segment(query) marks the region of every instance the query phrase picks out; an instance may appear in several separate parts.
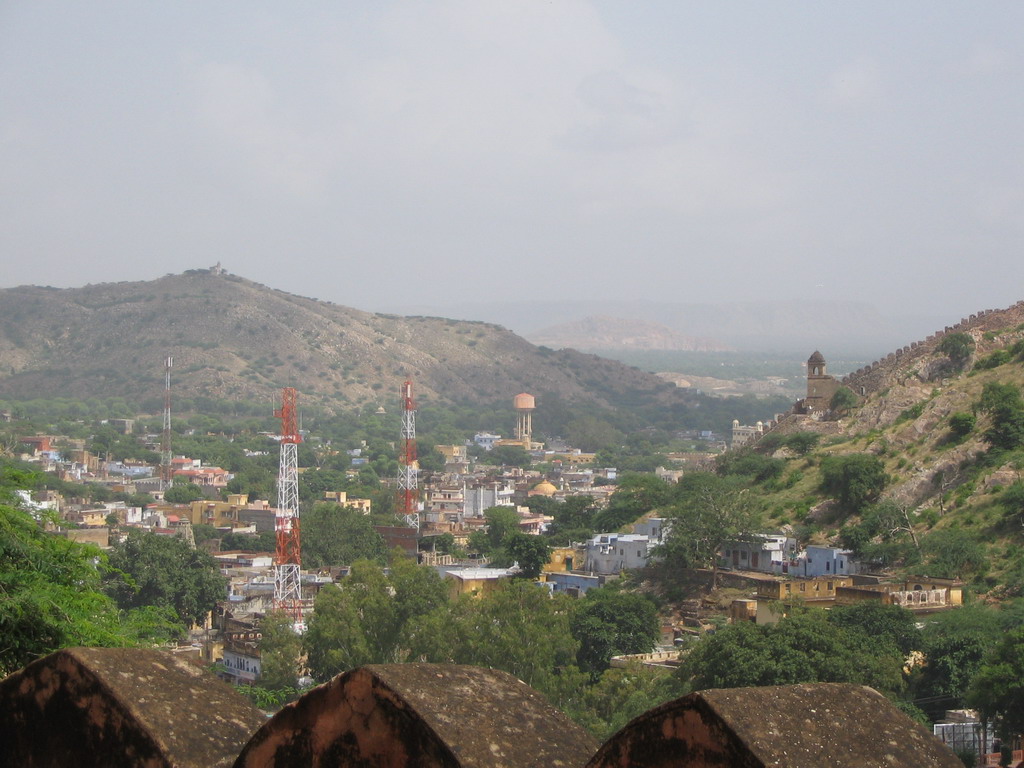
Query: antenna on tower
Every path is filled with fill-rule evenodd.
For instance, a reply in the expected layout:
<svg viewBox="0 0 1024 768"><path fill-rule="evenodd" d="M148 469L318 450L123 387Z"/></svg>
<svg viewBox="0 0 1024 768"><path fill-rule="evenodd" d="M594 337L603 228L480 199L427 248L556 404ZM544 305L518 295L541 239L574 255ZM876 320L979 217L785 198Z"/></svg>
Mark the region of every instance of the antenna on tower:
<svg viewBox="0 0 1024 768"><path fill-rule="evenodd" d="M398 490L400 513L408 526L419 529L418 494L418 469L415 426L415 407L412 382L408 380L401 386L402 410L402 425L401 429L402 447L399 459Z"/></svg>
<svg viewBox="0 0 1024 768"><path fill-rule="evenodd" d="M278 482L278 501L275 516L276 551L274 569L275 588L274 593L274 606L291 617L295 631L302 632L305 628L302 615L300 531L299 526L297 446L302 440L298 429L297 408L297 391L293 388L283 388L281 406L273 414L281 419L281 449Z"/></svg>
<svg viewBox="0 0 1024 768"><path fill-rule="evenodd" d="M167 356L165 362L165 380L163 422L161 442L160 490L163 491L170 487L172 479L171 418L170 414L171 404L171 370L173 363L173 357Z"/></svg>

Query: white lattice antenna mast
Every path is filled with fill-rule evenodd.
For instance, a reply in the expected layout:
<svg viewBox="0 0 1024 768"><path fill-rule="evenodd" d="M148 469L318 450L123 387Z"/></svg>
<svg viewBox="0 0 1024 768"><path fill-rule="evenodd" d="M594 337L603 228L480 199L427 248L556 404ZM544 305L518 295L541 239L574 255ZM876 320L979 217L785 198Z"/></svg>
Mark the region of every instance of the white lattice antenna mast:
<svg viewBox="0 0 1024 768"><path fill-rule="evenodd" d="M172 479L171 417L171 370L173 363L173 357L167 356L165 363L165 382L163 416L163 421L161 441L160 490L165 490L171 485Z"/></svg>
<svg viewBox="0 0 1024 768"><path fill-rule="evenodd" d="M407 380L401 387L402 407L402 425L401 429L402 447L399 463L398 490L400 511L406 524L418 530L420 522L418 508L418 469L415 422L415 407L412 382Z"/></svg>
<svg viewBox="0 0 1024 768"><path fill-rule="evenodd" d="M282 420L281 449L278 482L278 502L275 517L276 551L274 571L275 582L274 601L275 608L288 614L293 620L293 625L299 632L304 628L302 612L301 575L297 455L297 445L302 441L297 425L297 394L295 388L285 388L282 392L282 405L274 414Z"/></svg>

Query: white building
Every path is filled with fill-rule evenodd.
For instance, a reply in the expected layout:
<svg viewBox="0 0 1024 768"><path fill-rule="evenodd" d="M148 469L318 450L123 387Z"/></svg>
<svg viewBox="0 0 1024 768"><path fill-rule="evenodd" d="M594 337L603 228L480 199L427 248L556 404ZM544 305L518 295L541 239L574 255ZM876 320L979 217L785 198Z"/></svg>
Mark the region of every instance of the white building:
<svg viewBox="0 0 1024 768"><path fill-rule="evenodd" d="M464 500L463 513L464 517L473 517L482 518L486 509L497 506L514 507L513 496L515 489L513 484L508 482L495 483L490 487L467 487L464 491Z"/></svg>
<svg viewBox="0 0 1024 768"><path fill-rule="evenodd" d="M800 575L807 577L853 575L858 573L857 563L852 559L854 554L850 551L832 547L810 545L805 548L800 564Z"/></svg>
<svg viewBox="0 0 1024 768"><path fill-rule="evenodd" d="M753 534L748 541L732 542L726 544L721 551L721 562L723 566L734 569L780 574L795 573L797 543L796 539L780 534Z"/></svg>
<svg viewBox="0 0 1024 768"><path fill-rule="evenodd" d="M643 568L647 565L651 543L650 539L647 535L607 533L595 535L587 544L585 570L601 574L615 574L627 569Z"/></svg>
<svg viewBox="0 0 1024 768"><path fill-rule="evenodd" d="M498 441L501 440L501 435L490 433L482 432L474 435L473 441L476 445L490 451Z"/></svg>

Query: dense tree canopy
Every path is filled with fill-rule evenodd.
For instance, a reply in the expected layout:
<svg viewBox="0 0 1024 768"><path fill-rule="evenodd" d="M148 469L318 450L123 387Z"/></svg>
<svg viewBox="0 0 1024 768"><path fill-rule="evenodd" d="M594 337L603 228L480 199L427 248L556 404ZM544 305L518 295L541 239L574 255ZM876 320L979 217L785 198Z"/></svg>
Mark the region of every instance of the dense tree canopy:
<svg viewBox="0 0 1024 768"><path fill-rule="evenodd" d="M824 457L821 462L821 488L822 492L836 499L847 512L856 514L867 505L878 500L888 480L882 460L872 454L855 453L851 454Z"/></svg>
<svg viewBox="0 0 1024 768"><path fill-rule="evenodd" d="M747 539L761 527L760 506L756 498L747 488L711 473L698 472L685 475L678 483L673 503L666 510L666 516L671 522L665 542L659 549L659 555L668 568L712 568L716 576L720 550L725 543Z"/></svg>
<svg viewBox="0 0 1024 768"><path fill-rule="evenodd" d="M109 561L112 571L106 579L105 589L123 609L153 606L171 608L186 627L201 623L217 601L226 598L226 581L220 573L214 560L209 554L193 549L180 538L133 530L125 540L112 548Z"/></svg>
<svg viewBox="0 0 1024 768"><path fill-rule="evenodd" d="M104 555L94 546L81 544L44 532L29 513L6 503L0 503L0 636L0 678L60 647L75 645L104 646L126 646L166 640L176 636L182 628L164 611L149 607L120 612L115 602L101 590L101 579L106 567ZM7 472L0 484L0 496L13 500L11 481L18 481L17 474ZM31 476L21 475L23 481Z"/></svg>
<svg viewBox="0 0 1024 768"><path fill-rule="evenodd" d="M177 482L165 491L164 498L167 502L177 504L187 504L204 498L204 494L202 488L194 483L188 482Z"/></svg>
<svg viewBox="0 0 1024 768"><path fill-rule="evenodd" d="M998 644L986 657L971 685L967 700L985 717L995 718L1004 737L1024 734L1024 627L1019 627L1004 636Z"/></svg>
<svg viewBox="0 0 1024 768"><path fill-rule="evenodd" d="M300 519L301 528L303 563L305 567L312 568L327 566L349 565L360 559L371 560L383 565L387 559L387 548L384 539L374 530L371 518L359 511L331 502L319 502L303 512Z"/></svg>
<svg viewBox="0 0 1024 768"><path fill-rule="evenodd" d="M404 637L412 620L447 603L447 589L435 571L402 558L396 558L388 574L378 564L365 560L355 562L349 574L335 586L322 589L316 599L315 610L303 639L311 674L319 681L325 681L336 674L358 666L373 663L392 663L403 660L405 655Z"/></svg>
<svg viewBox="0 0 1024 768"><path fill-rule="evenodd" d="M299 660L302 653L302 642L300 636L294 631L292 618L283 612L275 611L266 615L260 623L260 670L259 687L270 690L282 690L296 687L299 667Z"/></svg>
<svg viewBox="0 0 1024 768"><path fill-rule="evenodd" d="M985 430L984 438L993 449L1012 450L1024 445L1024 400L1018 387L1011 383L987 382L983 388L978 407L981 411L988 414L991 420L990 426Z"/></svg>
<svg viewBox="0 0 1024 768"><path fill-rule="evenodd" d="M539 577L543 567L548 563L550 555L550 548L546 540L540 536L525 534L517 531L510 534L504 539L502 547L504 555L504 560L510 563L518 563L521 577L535 579Z"/></svg>
<svg viewBox="0 0 1024 768"><path fill-rule="evenodd" d="M659 628L655 605L647 598L641 595L602 588L589 590L585 597L580 600L572 617L571 632L580 644L576 657L579 668L596 676L608 668L612 657L618 655L649 652L657 641Z"/></svg>
<svg viewBox="0 0 1024 768"><path fill-rule="evenodd" d="M549 695L559 690L559 676L564 673L578 673L574 663L578 645L569 628L574 599L561 595L550 596L548 592L525 580L513 580L495 591L477 598L463 596L449 605L442 605L416 622L410 635L410 659L439 663L462 663L502 669Z"/></svg>
<svg viewBox="0 0 1024 768"><path fill-rule="evenodd" d="M879 645L863 631L830 621L828 612L811 609L782 619L776 624L737 623L720 629L712 636L705 636L686 658L679 674L696 689L778 685L812 682L848 682L869 685L883 692L898 692L903 686L901 669L904 657L894 648Z"/></svg>
<svg viewBox="0 0 1024 768"><path fill-rule="evenodd" d="M610 499L607 507L594 515L594 528L598 531L615 531L637 520L646 514L662 507L670 501L672 494L672 487L664 480L652 474L631 473L623 475Z"/></svg>

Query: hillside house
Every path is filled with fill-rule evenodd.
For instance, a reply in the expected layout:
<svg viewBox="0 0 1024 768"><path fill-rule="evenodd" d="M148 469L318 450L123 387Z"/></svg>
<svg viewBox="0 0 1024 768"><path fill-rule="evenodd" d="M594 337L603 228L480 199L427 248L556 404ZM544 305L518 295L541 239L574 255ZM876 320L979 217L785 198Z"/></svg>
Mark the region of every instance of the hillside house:
<svg viewBox="0 0 1024 768"><path fill-rule="evenodd" d="M624 570L642 568L647 565L651 543L650 538L645 535L631 534L605 533L596 535L586 544L586 555L585 570L604 575L617 574Z"/></svg>
<svg viewBox="0 0 1024 768"><path fill-rule="evenodd" d="M868 600L878 601L887 605L898 605L914 612L929 613L949 609L962 604L963 583L957 580L920 578L903 582L879 584L855 585L836 588L836 604L848 604Z"/></svg>
<svg viewBox="0 0 1024 768"><path fill-rule="evenodd" d="M544 575L546 582L553 593L564 593L576 597L583 597L589 589L596 588L604 585L606 576L567 572L549 572Z"/></svg>
<svg viewBox="0 0 1024 768"><path fill-rule="evenodd" d="M851 576L858 573L858 563L854 560L852 551L831 547L808 545L800 557L798 569L799 575L809 578L833 576Z"/></svg>
<svg viewBox="0 0 1024 768"><path fill-rule="evenodd" d="M632 533L647 536L652 547L663 543L671 527L671 521L660 517L648 517L640 520L634 523Z"/></svg>
<svg viewBox="0 0 1024 768"><path fill-rule="evenodd" d="M767 573L788 574L796 558L797 546L797 539L781 534L754 534L749 541L730 542L724 546L720 554L720 566L736 570L744 570Z"/></svg>

